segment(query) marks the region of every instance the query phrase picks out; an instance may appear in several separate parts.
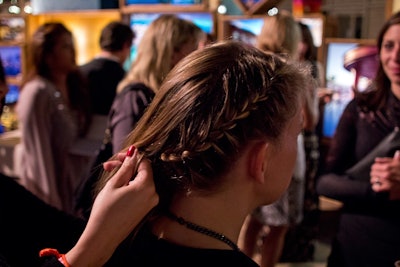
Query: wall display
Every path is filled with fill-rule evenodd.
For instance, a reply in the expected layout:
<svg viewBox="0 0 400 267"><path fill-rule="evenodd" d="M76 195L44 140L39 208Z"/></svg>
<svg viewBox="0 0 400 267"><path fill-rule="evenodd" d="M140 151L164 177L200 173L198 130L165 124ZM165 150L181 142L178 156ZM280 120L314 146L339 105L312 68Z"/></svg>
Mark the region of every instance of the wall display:
<svg viewBox="0 0 400 267"><path fill-rule="evenodd" d="M19 95L19 86L14 84L9 84L8 87L9 90L5 97L5 104L9 105L14 104L17 102Z"/></svg>
<svg viewBox="0 0 400 267"><path fill-rule="evenodd" d="M161 13L170 12L201 12L208 11L209 6L208 0L119 0L119 4L120 10L122 14L129 14L147 12L163 12Z"/></svg>
<svg viewBox="0 0 400 267"><path fill-rule="evenodd" d="M126 5L139 4L178 4L176 5L183 4L198 4L202 2L201 0L126 0L125 3Z"/></svg>
<svg viewBox="0 0 400 267"><path fill-rule="evenodd" d="M322 47L323 43L324 31L324 16L320 14L316 14L312 15L305 15L300 17L296 17L297 20L308 26L312 34L314 43L317 48Z"/></svg>
<svg viewBox="0 0 400 267"><path fill-rule="evenodd" d="M245 15L247 15L266 14L269 9L276 6L284 0L234 0L237 5L242 11Z"/></svg>
<svg viewBox="0 0 400 267"><path fill-rule="evenodd" d="M263 19L266 15L254 15L250 16L246 15L241 15L235 16L229 15L219 16L218 25L218 36L219 40L230 39L239 40L254 45L257 36L260 32L263 24ZM314 42L318 49L318 59L323 62L323 42L324 34L325 18L323 14L307 14L303 16L297 17L295 19L307 25L310 29L312 33Z"/></svg>
<svg viewBox="0 0 400 267"><path fill-rule="evenodd" d="M162 13L134 13L129 16L130 24L132 28L136 34L136 37L132 46L131 51L130 62L124 63L128 69L130 64L136 57L137 51L137 47L141 39L149 24L154 20L159 17ZM184 13L180 12L175 14L184 19L192 21L200 28L207 33L214 33L214 15L209 12L190 12Z"/></svg>
<svg viewBox="0 0 400 267"><path fill-rule="evenodd" d="M325 103L322 116L322 134L326 137L332 137L335 131L337 124L344 109L348 102L353 98L354 92L355 73L345 68L345 55L361 45L374 45L376 40L364 39L353 39L327 38L325 41L326 50L324 64L325 68L326 88L324 99ZM358 80L358 89L361 90L365 89L369 84L371 77L360 77ZM370 67L376 68L376 64Z"/></svg>
<svg viewBox="0 0 400 267"><path fill-rule="evenodd" d="M5 72L6 76L17 76L21 74L22 70L21 65L22 67L22 48L19 46L0 46L0 56Z"/></svg>
<svg viewBox="0 0 400 267"><path fill-rule="evenodd" d="M25 38L25 19L22 17L5 16L1 18L0 19L0 42L11 42L9 41L18 42L23 42Z"/></svg>
<svg viewBox="0 0 400 267"><path fill-rule="evenodd" d="M219 26L218 27L219 33L218 35L220 40L227 39L231 39L244 42L251 45L255 45L257 35L260 33L263 23L263 16L223 16L220 20Z"/></svg>

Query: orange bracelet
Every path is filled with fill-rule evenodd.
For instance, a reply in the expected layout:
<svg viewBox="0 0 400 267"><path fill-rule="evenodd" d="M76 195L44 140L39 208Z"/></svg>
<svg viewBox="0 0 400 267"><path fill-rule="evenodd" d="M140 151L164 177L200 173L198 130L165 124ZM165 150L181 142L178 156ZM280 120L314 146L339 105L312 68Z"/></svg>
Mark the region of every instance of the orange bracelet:
<svg viewBox="0 0 400 267"><path fill-rule="evenodd" d="M71 266L68 262L65 256L65 254L60 254L57 249L47 248L40 250L39 255L40 257L53 256L57 257L58 260L66 267L71 267Z"/></svg>

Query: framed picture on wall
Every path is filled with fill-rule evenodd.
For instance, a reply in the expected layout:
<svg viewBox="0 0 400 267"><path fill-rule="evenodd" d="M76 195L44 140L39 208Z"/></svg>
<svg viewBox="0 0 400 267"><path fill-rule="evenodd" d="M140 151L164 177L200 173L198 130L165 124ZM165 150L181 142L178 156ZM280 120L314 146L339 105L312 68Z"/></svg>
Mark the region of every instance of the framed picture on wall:
<svg viewBox="0 0 400 267"><path fill-rule="evenodd" d="M25 19L21 17L7 16L3 16L5 17L0 18L0 43L3 42L24 42L25 40Z"/></svg>

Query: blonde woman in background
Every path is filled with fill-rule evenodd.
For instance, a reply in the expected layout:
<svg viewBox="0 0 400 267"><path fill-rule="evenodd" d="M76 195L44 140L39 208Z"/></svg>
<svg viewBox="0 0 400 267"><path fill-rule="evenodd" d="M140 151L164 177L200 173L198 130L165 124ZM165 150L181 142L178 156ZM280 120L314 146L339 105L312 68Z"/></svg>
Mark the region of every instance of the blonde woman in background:
<svg viewBox="0 0 400 267"><path fill-rule="evenodd" d="M117 88L117 95L110 112L109 126L113 147L113 152L116 153L121 149L123 142L131 131L158 90L165 77L174 66L183 58L198 48L199 44L205 37L205 33L197 26L193 22L185 20L171 14L166 14L159 17L151 23L141 39L138 47L137 56L125 78L119 84Z"/></svg>
<svg viewBox="0 0 400 267"><path fill-rule="evenodd" d="M138 46L137 56L123 80L117 85L117 94L113 102L108 118L106 138L111 146L100 153L96 161L91 175L84 185L79 193L78 211L85 217L89 216L93 199L92 193L93 185L97 180L102 169L100 164L120 150L127 136L131 132L158 90L165 77L174 66L183 58L198 48L201 42L205 40L206 34L197 26L193 22L182 19L172 14L165 14L160 16L151 23L144 34Z"/></svg>
<svg viewBox="0 0 400 267"><path fill-rule="evenodd" d="M257 243L260 236L265 234L265 226L269 229L263 240L261 250L261 267L273 267L279 260L283 250L286 234L290 226L296 224L300 223L303 217L303 210L305 179L305 171L306 167L303 135L301 132L298 137L298 144L297 159L291 182L287 190L280 199L269 205L259 207L249 216L247 221L242 230L242 249L248 256L253 257L256 250ZM299 61L298 47L301 40L301 32L298 23L288 11L280 11L277 15L265 17L261 32L257 38L256 47L264 51L272 52L286 58L289 61ZM303 124L303 130L315 128L318 118L318 109L315 108L314 100L308 92L302 111L304 119ZM310 86L310 89L314 90L314 86Z"/></svg>

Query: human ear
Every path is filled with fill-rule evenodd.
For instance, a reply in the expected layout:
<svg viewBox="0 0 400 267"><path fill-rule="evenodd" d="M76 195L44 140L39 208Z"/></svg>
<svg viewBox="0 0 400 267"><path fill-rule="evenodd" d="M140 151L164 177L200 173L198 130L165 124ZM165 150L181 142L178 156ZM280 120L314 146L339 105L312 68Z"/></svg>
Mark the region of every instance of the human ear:
<svg viewBox="0 0 400 267"><path fill-rule="evenodd" d="M251 177L255 178L256 181L260 183L264 183L265 181L266 164L265 160L269 146L267 142L261 142L256 144L251 148L250 155L251 155L249 167L249 172L251 176Z"/></svg>

